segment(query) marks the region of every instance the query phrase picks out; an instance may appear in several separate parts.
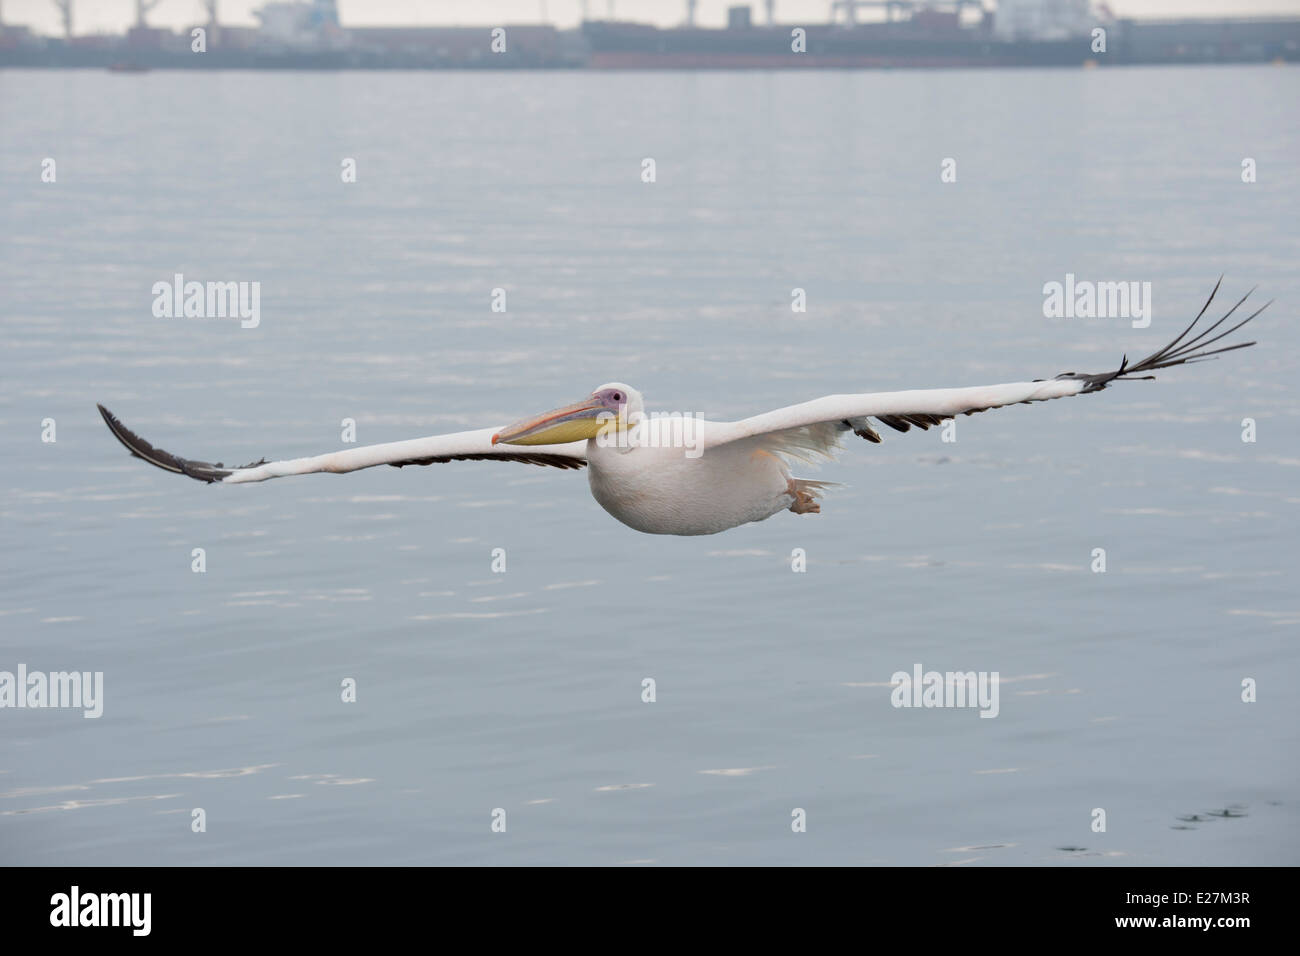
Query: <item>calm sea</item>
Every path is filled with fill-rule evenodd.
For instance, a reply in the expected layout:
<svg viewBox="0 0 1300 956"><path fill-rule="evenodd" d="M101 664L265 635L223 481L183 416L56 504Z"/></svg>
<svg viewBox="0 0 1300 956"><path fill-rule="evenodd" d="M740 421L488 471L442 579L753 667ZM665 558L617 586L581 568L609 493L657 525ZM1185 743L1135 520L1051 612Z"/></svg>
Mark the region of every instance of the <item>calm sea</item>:
<svg viewBox="0 0 1300 956"><path fill-rule="evenodd" d="M1300 498L1300 269L1300 72L1291 67L1065 71L760 73L200 73L0 72L0 491L0 670L103 672L102 717L70 709L0 709L0 862L11 864L1300 864L1300 599L1294 579ZM1255 285L1276 302L1253 326L1260 347L1089 397L962 418L953 443L934 430L849 445L840 463L807 474L844 483L815 518L784 515L711 538L662 538L631 532L594 504L584 474L494 463L460 463L226 487L196 484L131 460L101 424L96 401L164 449L226 464L339 449L345 418L362 444L504 423L621 379L643 390L651 407L731 419L833 392L976 384L1108 369L1173 337L1223 272L1225 304ZM152 287L180 273L188 280L260 282L260 323L154 317ZM891 707L890 676L914 668L1000 673L1000 711ZM1152 320L1044 318L1043 284L1077 280L1151 282Z"/></svg>

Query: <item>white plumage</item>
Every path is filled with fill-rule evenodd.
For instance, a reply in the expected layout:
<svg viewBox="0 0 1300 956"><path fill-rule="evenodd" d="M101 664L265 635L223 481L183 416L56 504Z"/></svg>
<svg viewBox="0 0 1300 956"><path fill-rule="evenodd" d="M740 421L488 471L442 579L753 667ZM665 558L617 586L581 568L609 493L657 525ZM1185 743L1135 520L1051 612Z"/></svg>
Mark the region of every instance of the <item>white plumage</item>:
<svg viewBox="0 0 1300 956"><path fill-rule="evenodd" d="M972 387L832 395L733 422L717 422L681 417L658 418L647 415L641 393L619 382L603 385L583 400L498 429L482 429L336 451L311 457L230 467L181 458L151 446L99 405L106 424L131 453L161 468L204 481L237 484L312 473L344 473L380 465L429 464L459 460L512 461L571 469L587 466L592 494L605 510L625 524L642 532L683 535L711 534L789 510L798 514L819 512L818 499L828 483L792 476L792 463L832 460L848 432L875 443L881 441L878 425L899 431L936 426L958 415L1100 391L1112 382L1154 377L1147 373L1255 344L1251 342L1208 348L1258 315L1263 307L1217 335L1212 335L1244 303L1246 296L1204 331L1188 339L1218 292L1218 284L1195 320L1170 345L1131 365L1125 359L1116 371L1096 374L1063 373L1051 379Z"/></svg>

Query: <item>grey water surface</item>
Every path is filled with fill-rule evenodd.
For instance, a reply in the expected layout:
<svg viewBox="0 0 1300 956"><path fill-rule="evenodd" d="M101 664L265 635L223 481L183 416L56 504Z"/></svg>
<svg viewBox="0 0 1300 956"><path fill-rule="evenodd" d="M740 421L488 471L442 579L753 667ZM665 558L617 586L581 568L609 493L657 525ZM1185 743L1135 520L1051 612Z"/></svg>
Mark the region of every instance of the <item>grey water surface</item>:
<svg viewBox="0 0 1300 956"><path fill-rule="evenodd" d="M746 73L196 73L0 72L0 490L0 671L103 671L102 717L71 709L0 709L0 864L1293 864L1300 863L1297 543L1299 495L1300 73L1293 66L1069 71ZM618 524L590 498L584 473L478 461L211 487L133 461L100 422L97 401L162 449L227 464L340 449L344 418L363 444L501 424L625 380L655 408L733 419L829 393L992 383L1111 368L1174 337L1224 273L1223 308L1254 286L1276 302L1249 329L1259 346L1091 396L961 418L952 443L936 429L847 444L840 462L801 474L841 482L817 517L785 514L711 538L647 537ZM891 675L922 668L1000 673L1000 713L891 706ZM1078 280L1151 282L1152 320L1044 318L1044 283ZM186 280L260 282L260 322L155 317L153 285Z"/></svg>

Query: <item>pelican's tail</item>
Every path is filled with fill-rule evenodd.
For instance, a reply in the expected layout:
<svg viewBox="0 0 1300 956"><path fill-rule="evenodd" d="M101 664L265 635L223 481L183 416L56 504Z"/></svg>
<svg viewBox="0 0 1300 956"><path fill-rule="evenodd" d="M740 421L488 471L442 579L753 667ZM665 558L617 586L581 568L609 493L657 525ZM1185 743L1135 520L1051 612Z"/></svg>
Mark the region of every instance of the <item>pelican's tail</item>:
<svg viewBox="0 0 1300 956"><path fill-rule="evenodd" d="M830 488L843 487L843 483L797 478L790 478L791 484L796 491L803 491L814 499L822 497L825 490Z"/></svg>

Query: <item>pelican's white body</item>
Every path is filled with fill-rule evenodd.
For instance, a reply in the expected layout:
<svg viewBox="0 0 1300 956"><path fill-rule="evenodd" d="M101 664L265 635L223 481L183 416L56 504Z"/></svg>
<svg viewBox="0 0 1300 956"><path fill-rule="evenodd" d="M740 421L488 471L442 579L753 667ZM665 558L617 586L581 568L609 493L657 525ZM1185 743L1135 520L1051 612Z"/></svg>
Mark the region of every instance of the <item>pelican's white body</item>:
<svg viewBox="0 0 1300 956"><path fill-rule="evenodd" d="M746 523L762 520L790 507L795 499L790 490L791 475L783 460L753 440L742 440L705 448L694 458L691 448L638 444L642 425L628 430L628 442L620 447L597 438L587 441L588 476L593 497L613 517L642 533L696 535L716 533ZM706 437L716 422L698 422Z"/></svg>

